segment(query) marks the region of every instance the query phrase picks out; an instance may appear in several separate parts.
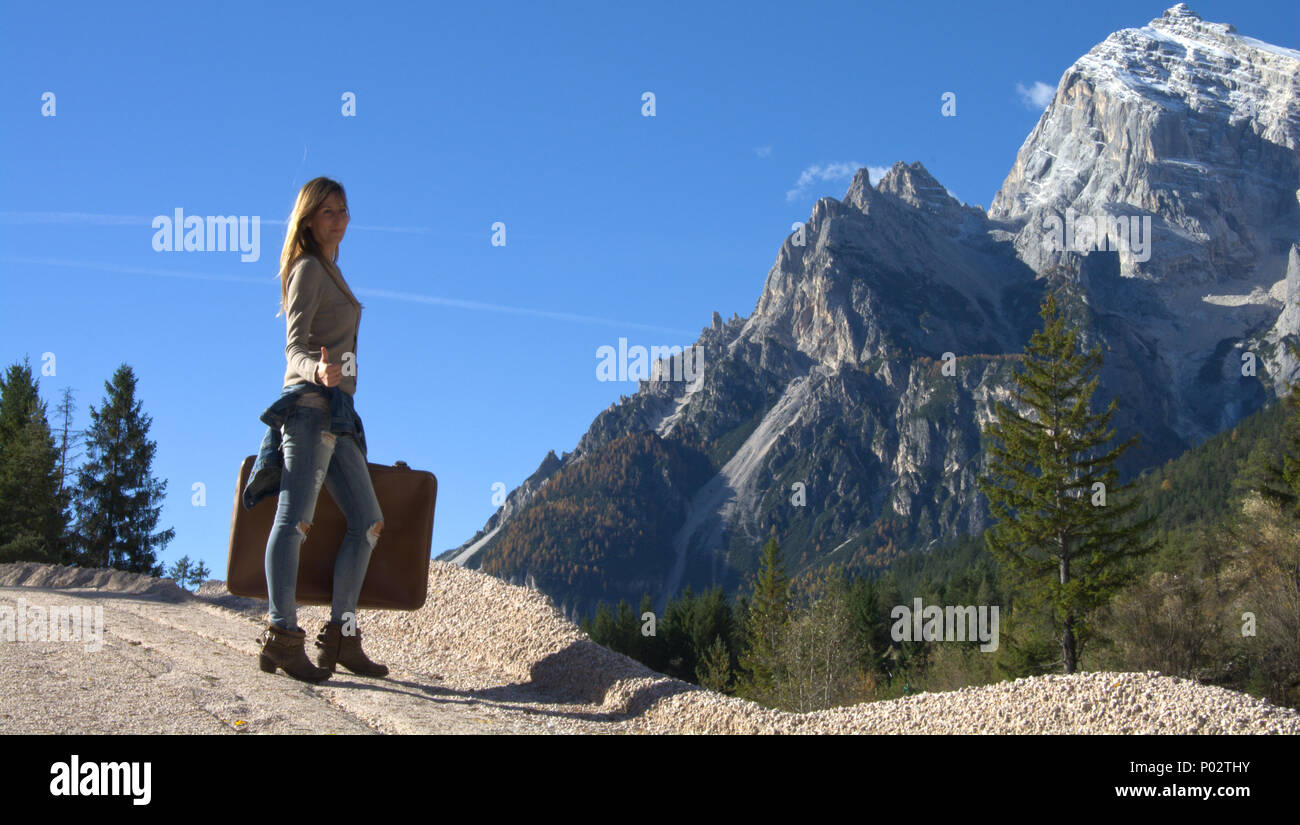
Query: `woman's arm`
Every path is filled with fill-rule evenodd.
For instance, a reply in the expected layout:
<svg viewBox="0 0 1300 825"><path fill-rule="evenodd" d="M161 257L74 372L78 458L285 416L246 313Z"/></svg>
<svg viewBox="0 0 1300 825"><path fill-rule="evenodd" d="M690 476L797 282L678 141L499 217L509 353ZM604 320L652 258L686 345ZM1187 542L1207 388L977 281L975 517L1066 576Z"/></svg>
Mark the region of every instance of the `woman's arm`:
<svg viewBox="0 0 1300 825"><path fill-rule="evenodd" d="M309 335L319 302L326 273L316 261L304 256L294 266L290 274L287 285L286 324L286 357L290 368L306 382L316 383L319 349L313 350L308 344Z"/></svg>

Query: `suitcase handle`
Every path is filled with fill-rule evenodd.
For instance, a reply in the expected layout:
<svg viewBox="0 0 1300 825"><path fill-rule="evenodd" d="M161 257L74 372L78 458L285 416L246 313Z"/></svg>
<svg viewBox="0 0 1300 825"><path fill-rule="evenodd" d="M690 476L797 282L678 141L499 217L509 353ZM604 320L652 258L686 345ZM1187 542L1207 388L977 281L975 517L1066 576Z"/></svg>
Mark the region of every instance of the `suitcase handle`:
<svg viewBox="0 0 1300 825"><path fill-rule="evenodd" d="M406 470L409 469L409 465L403 461L399 460L394 462L394 468Z"/></svg>

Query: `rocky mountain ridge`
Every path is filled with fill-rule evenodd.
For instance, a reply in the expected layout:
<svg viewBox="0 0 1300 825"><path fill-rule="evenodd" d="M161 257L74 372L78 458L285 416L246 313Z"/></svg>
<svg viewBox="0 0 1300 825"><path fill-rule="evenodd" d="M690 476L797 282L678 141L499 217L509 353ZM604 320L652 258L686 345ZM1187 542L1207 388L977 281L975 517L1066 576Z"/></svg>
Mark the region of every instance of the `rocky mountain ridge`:
<svg viewBox="0 0 1300 825"><path fill-rule="evenodd" d="M723 321L716 313L697 341L706 365L698 390L673 381L642 381L636 393L601 412L571 454L551 455L474 538L442 556L518 580L531 575L561 605L588 607L594 598L637 600L639 589L598 594L572 573L562 582L541 558L493 556L520 511L547 501L547 483L581 462L610 462L612 445L631 433L647 433L708 460L714 475L700 484L689 473L658 489L660 500L639 502L629 517L649 523L658 513L685 512L655 574L632 577L664 599L683 585L733 587L752 569L761 543L775 530L796 570L836 561L864 568L986 526L987 512L975 485L983 466L983 435L996 400L1009 402L1010 371L1039 320L1036 312L1045 289L1058 290L1085 346L1101 346L1105 359L1099 400L1122 399L1114 424L1120 434L1142 433L1121 469L1128 474L1172 457L1258 408L1300 375L1283 342L1300 336L1300 150L1300 53L1241 37L1225 24L1206 23L1181 4L1145 27L1117 32L1069 67L988 212L957 202L920 163L897 163L874 185L860 169L842 199L819 198L802 230L784 239L751 316ZM575 539L554 531L534 538L552 557L566 553ZM1243 357L1255 359L1255 374L1243 375Z"/></svg>

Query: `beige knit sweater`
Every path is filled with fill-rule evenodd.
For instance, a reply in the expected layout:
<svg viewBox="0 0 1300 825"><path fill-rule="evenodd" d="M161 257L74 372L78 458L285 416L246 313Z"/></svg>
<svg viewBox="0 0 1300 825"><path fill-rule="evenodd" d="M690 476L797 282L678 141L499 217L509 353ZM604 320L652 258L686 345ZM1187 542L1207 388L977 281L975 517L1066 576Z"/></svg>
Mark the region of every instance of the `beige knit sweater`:
<svg viewBox="0 0 1300 825"><path fill-rule="evenodd" d="M357 377L356 356L361 306L344 280L342 274L332 262L323 262L312 255L303 255L292 266L287 284L286 323L286 351L287 367L284 379L284 387L305 382L320 384L316 372L322 346L327 348L329 363L343 366L343 375L338 387L351 395L355 394Z"/></svg>

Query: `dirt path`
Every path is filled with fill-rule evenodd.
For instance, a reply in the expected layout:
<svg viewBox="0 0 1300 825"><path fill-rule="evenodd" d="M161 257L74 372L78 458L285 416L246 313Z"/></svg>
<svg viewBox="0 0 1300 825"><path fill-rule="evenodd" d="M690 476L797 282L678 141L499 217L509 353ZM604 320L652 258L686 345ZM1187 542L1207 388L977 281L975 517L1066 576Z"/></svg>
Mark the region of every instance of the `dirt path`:
<svg viewBox="0 0 1300 825"><path fill-rule="evenodd" d="M665 676L591 641L541 594L447 562L430 562L428 602L417 611L361 611L362 638L368 655L391 668L388 679L367 679L341 669L329 680L316 686L260 671L256 662L266 602L234 598L215 580L192 596L171 583L123 572L26 564L0 565L0 637L14 636L14 618L70 607L103 610L102 648L84 641L0 641L0 733L876 733L1094 734L1099 733L1300 733L1300 714L1245 694L1153 673L1085 673L1031 678L802 714L775 711ZM328 615L328 607L299 607L298 623L313 636Z"/></svg>
<svg viewBox="0 0 1300 825"><path fill-rule="evenodd" d="M583 708L560 705L523 687L504 684L484 688L482 680L394 669L383 681L356 676L342 669L322 685L308 685L285 676L264 674L257 668L259 621L197 600L171 604L149 597L88 589L72 590L7 586L0 589L0 605L15 609L21 597L27 606L103 607L103 648L92 652L85 641L0 643L0 733L154 734L159 733L479 733L619 732L622 726L592 718Z"/></svg>

